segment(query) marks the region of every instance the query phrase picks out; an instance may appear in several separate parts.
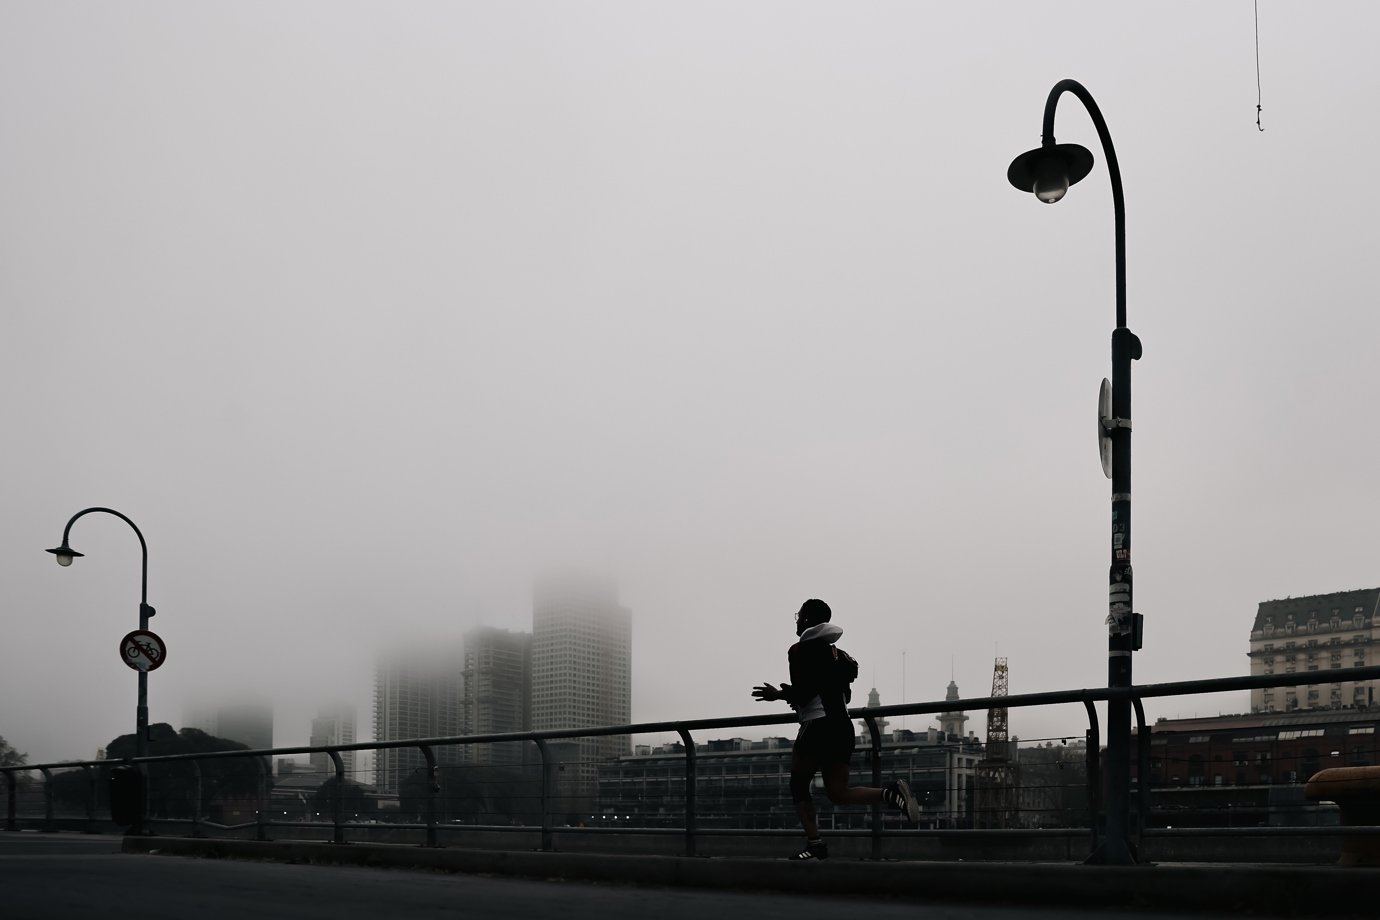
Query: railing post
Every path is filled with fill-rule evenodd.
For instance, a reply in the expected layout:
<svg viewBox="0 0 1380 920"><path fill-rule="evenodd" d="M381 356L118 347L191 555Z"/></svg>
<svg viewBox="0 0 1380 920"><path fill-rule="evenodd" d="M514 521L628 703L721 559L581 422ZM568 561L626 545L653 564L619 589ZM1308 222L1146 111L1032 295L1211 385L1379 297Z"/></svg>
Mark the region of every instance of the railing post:
<svg viewBox="0 0 1380 920"><path fill-rule="evenodd" d="M191 825L193 838L199 838L203 836L201 817L203 794L203 774L198 760L191 760L190 764L193 771L193 792L191 805L192 809Z"/></svg>
<svg viewBox="0 0 1380 920"><path fill-rule="evenodd" d="M265 841L269 840L268 831L270 791L271 785L271 764L266 756L253 758L259 771L258 810L257 818L256 839L260 841Z"/></svg>
<svg viewBox="0 0 1380 920"><path fill-rule="evenodd" d="M1147 726L1142 699L1133 696L1132 701L1137 722L1137 817L1135 830L1136 850L1135 856L1139 861L1143 848L1143 835L1148 824L1150 805L1150 787L1151 733Z"/></svg>
<svg viewBox="0 0 1380 920"><path fill-rule="evenodd" d="M46 767L40 767L39 770L43 777L44 791L44 830L50 832L54 830L54 801L50 770Z"/></svg>
<svg viewBox="0 0 1380 920"><path fill-rule="evenodd" d="M440 787L437 764L434 753L430 745L417 745L426 760L427 777L426 786L427 791L426 808L426 847L438 847L437 837L436 800Z"/></svg>
<svg viewBox="0 0 1380 920"><path fill-rule="evenodd" d="M333 837L331 841L335 844L342 844L346 843L343 817L344 811L344 785L345 781L343 761L338 751L331 749L326 752L331 759L335 770L336 786L332 804Z"/></svg>
<svg viewBox="0 0 1380 920"><path fill-rule="evenodd" d="M553 830L551 812L552 777L553 773L547 746L543 738L538 737L533 739L537 747L541 760L541 794L540 798L541 820L541 851L549 851L553 849Z"/></svg>
<svg viewBox="0 0 1380 920"><path fill-rule="evenodd" d="M676 730L683 741L685 752L685 855L689 857L696 856L697 812L697 764L695 744L689 730L681 728Z"/></svg>
<svg viewBox="0 0 1380 920"><path fill-rule="evenodd" d="M3 772L7 782L7 808L6 831L18 831L17 814L17 781L15 771L7 770Z"/></svg>
<svg viewBox="0 0 1380 920"><path fill-rule="evenodd" d="M1089 720L1089 727L1085 735L1088 808L1091 839L1091 852L1095 852L1099 842L1099 829L1101 821L1100 743L1099 723L1093 701L1084 701Z"/></svg>
<svg viewBox="0 0 1380 920"><path fill-rule="evenodd" d="M140 835L147 835L152 833L149 824L151 792L149 768L142 764L134 764L138 773L140 793L138 804L137 822L134 828L135 832Z"/></svg>
<svg viewBox="0 0 1380 920"><path fill-rule="evenodd" d="M97 793L95 777L90 765L82 765L82 769L87 782L86 810L87 828L85 832L90 834L99 833L96 824L96 797Z"/></svg>
<svg viewBox="0 0 1380 920"><path fill-rule="evenodd" d="M882 784L881 747L880 729L873 715L864 715L864 721L868 730L871 747L872 773L872 785L879 788ZM882 859L882 814L880 802L874 802L871 806L871 858Z"/></svg>

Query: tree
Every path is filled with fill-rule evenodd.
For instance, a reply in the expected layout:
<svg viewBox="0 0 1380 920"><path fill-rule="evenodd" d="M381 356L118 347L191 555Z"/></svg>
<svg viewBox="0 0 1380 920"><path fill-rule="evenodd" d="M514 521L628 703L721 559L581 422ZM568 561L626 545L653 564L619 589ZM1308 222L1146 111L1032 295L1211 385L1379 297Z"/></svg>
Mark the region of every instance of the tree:
<svg viewBox="0 0 1380 920"><path fill-rule="evenodd" d="M369 799L362 784L347 779L341 789L344 820L357 820L365 816L371 816L376 810L374 801ZM333 775L314 791L310 799L310 806L313 812L323 818L332 817L334 813L335 790L339 784L339 779Z"/></svg>
<svg viewBox="0 0 1380 920"><path fill-rule="evenodd" d="M541 771L538 765L514 766L440 764L436 781L436 816L439 823L498 824L540 824ZM424 820L431 787L426 768L420 767L401 782L399 791L400 813L418 821Z"/></svg>
<svg viewBox="0 0 1380 920"><path fill-rule="evenodd" d="M17 751L5 740L3 736L0 736L0 766L13 766L26 764L28 755Z"/></svg>
<svg viewBox="0 0 1380 920"><path fill-rule="evenodd" d="M206 815L216 803L257 796L259 771L249 756L200 760L200 815ZM150 813L157 817L191 818L196 786L196 769L189 761L147 764ZM165 722L149 726L148 754L152 756L238 750L248 750L245 744L212 736L197 729L185 728L178 732ZM90 789L84 770L55 773L52 780L55 798L69 805L85 807ZM113 767L118 761L136 756L137 740L133 734L118 736L107 745L107 758ZM96 807L103 810L109 803L109 785L107 781L96 783Z"/></svg>

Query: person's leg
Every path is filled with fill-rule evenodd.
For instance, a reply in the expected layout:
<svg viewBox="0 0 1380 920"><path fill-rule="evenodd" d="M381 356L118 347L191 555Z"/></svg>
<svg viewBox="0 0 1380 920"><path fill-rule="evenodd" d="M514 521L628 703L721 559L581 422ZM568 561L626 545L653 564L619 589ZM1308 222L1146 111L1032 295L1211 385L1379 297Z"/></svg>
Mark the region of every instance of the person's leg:
<svg viewBox="0 0 1380 920"><path fill-rule="evenodd" d="M896 781L882 788L870 787L852 787L848 785L849 765L845 762L830 764L822 768L826 793L833 804L870 805L877 802L882 802L901 811L910 825L916 825L919 817L918 803L905 780Z"/></svg>
<svg viewBox="0 0 1380 920"><path fill-rule="evenodd" d="M826 765L822 768L825 790L831 802L838 805L868 805L883 801L883 789L875 787L850 787L848 783L849 779L849 763L843 762Z"/></svg>
<svg viewBox="0 0 1380 920"><path fill-rule="evenodd" d="M795 750L792 754L790 778L790 789L793 803L809 842L820 840L817 817L810 793L810 785L817 771L817 767L811 759L799 750Z"/></svg>

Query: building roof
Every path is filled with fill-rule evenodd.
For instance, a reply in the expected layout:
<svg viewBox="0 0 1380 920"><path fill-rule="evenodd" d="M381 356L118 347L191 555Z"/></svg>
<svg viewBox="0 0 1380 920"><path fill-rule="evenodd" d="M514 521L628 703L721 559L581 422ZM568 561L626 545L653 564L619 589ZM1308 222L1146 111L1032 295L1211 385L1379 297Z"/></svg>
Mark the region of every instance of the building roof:
<svg viewBox="0 0 1380 920"><path fill-rule="evenodd" d="M1160 719L1150 726L1153 733L1227 731L1258 728L1289 727L1343 723L1372 723L1380 721L1380 710L1338 709L1303 709L1286 712L1268 712L1185 719Z"/></svg>
<svg viewBox="0 0 1380 920"><path fill-rule="evenodd" d="M1358 590L1263 601L1259 605L1252 632L1262 630L1268 617L1276 628L1282 627L1292 614L1296 623L1306 624L1309 619L1314 618L1325 624L1337 609L1342 619L1349 619L1357 607L1361 607L1368 620L1380 613L1380 587Z"/></svg>

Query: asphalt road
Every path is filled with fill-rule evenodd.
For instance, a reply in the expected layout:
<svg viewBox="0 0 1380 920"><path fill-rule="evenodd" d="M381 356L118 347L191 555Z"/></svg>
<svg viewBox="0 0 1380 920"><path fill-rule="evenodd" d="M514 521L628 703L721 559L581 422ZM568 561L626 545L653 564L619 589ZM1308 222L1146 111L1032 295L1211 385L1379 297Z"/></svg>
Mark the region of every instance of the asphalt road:
<svg viewBox="0 0 1380 920"><path fill-rule="evenodd" d="M0 834L0 915L7 920L60 920L97 917L148 920L243 920L247 917L299 920L376 920L419 917L512 918L598 918L602 920L737 920L917 920L1054 920L1132 916L1146 920L1194 920L1187 914L1070 911L1066 908L1021 908L795 896L778 894L675 889L502 878L434 872L122 854L119 838L66 835Z"/></svg>

